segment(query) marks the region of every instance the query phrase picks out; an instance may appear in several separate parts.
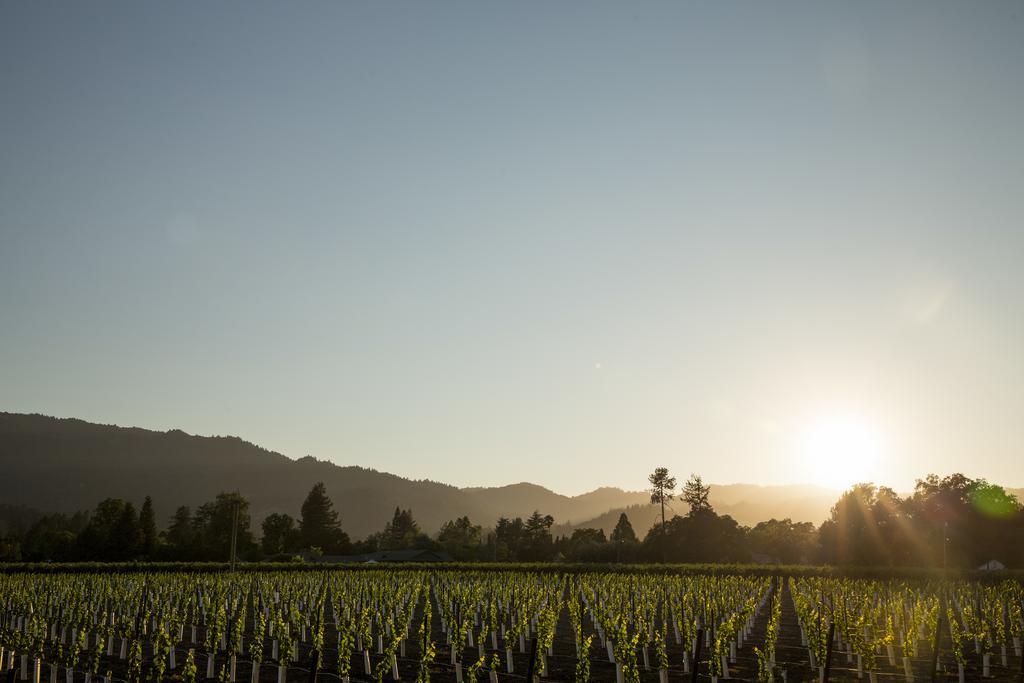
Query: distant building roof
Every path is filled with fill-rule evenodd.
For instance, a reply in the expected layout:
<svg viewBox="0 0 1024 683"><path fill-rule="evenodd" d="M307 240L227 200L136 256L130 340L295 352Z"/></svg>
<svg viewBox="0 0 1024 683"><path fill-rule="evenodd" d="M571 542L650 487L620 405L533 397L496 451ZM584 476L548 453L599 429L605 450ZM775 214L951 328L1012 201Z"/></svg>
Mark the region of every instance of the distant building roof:
<svg viewBox="0 0 1024 683"><path fill-rule="evenodd" d="M326 563L358 563L403 562L450 562L455 561L447 552L419 549L409 549L405 550L394 550L354 555L328 555L316 556L308 554L303 554L303 558L308 561Z"/></svg>

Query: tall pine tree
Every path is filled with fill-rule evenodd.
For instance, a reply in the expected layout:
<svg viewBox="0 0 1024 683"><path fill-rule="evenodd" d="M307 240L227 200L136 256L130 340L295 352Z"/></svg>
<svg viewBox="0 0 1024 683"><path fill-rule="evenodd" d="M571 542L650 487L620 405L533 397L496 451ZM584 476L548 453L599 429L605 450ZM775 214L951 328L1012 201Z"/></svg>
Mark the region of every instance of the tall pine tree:
<svg viewBox="0 0 1024 683"><path fill-rule="evenodd" d="M350 546L348 536L341 530L338 514L326 492L326 488L323 482L318 482L313 487L302 505L299 532L301 543L308 548L318 548L326 553L340 553L347 552Z"/></svg>

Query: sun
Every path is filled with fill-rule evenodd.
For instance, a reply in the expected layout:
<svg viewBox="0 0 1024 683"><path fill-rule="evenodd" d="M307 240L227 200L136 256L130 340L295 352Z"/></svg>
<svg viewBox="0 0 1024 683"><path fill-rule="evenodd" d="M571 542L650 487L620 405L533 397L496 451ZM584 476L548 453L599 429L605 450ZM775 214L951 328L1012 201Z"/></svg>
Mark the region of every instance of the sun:
<svg viewBox="0 0 1024 683"><path fill-rule="evenodd" d="M882 455L882 442L878 431L870 423L854 416L832 415L812 420L801 430L799 438L799 462L803 470L802 474L813 483L829 487L846 489L854 484L873 480Z"/></svg>

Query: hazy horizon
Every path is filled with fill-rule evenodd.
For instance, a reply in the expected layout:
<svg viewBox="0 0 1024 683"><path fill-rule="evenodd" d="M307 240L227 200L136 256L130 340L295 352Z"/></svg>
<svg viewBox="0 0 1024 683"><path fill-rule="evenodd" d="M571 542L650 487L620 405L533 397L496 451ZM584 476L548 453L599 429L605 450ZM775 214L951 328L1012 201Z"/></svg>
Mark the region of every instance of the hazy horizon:
<svg viewBox="0 0 1024 683"><path fill-rule="evenodd" d="M0 409L191 433L234 435L297 459L303 455L463 486L488 486L530 481L571 496L603 485L638 490L657 465L717 483L846 485L867 480L908 492L918 477L959 471L1011 487L1024 486L1024 267L1024 12L1018 3L699 4L417 5L136 4L5 3L0 15Z"/></svg>

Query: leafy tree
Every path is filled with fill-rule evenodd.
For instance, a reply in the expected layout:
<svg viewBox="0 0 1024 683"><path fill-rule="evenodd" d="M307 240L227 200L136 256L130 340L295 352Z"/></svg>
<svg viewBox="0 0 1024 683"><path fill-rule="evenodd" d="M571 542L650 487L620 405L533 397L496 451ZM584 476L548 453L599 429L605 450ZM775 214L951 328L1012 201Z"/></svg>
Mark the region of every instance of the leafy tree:
<svg viewBox="0 0 1024 683"><path fill-rule="evenodd" d="M751 552L767 555L784 564L806 563L812 560L816 551L817 531L813 523L807 522L793 522L788 518L781 520L773 519L759 523L748 532L747 537L748 545Z"/></svg>
<svg viewBox="0 0 1024 683"><path fill-rule="evenodd" d="M670 476L667 468L659 467L647 478L651 487L649 491L651 498L651 503L660 505L661 511L661 527L664 532L665 526L665 509L666 503L674 498L674 492L676 485L676 479ZM665 560L664 535L662 541L662 559Z"/></svg>
<svg viewBox="0 0 1024 683"><path fill-rule="evenodd" d="M644 551L648 559L661 554L662 538L667 538L667 556L663 556L663 561L700 563L739 562L749 561L749 553L746 548L744 531L733 518L727 515L719 515L710 509L685 516L675 516L664 525L658 524L650 530L644 540Z"/></svg>
<svg viewBox="0 0 1024 683"><path fill-rule="evenodd" d="M109 498L100 502L93 511L88 522L77 536L78 556L84 559L106 561L130 559L137 553L141 544L141 536L134 507L122 499Z"/></svg>
<svg viewBox="0 0 1024 683"><path fill-rule="evenodd" d="M151 557L155 554L158 536L156 526L155 515L152 498L147 495L140 510L139 517L139 526L142 538L141 549L143 555L147 557Z"/></svg>
<svg viewBox="0 0 1024 683"><path fill-rule="evenodd" d="M289 515L282 513L272 513L265 518L262 525L261 551L267 555L278 555L296 550L301 542L300 535L293 518Z"/></svg>
<svg viewBox="0 0 1024 683"><path fill-rule="evenodd" d="M480 549L482 528L478 525L473 525L466 515L455 520L446 522L442 527L437 538L444 550L457 560L464 561L477 559Z"/></svg>
<svg viewBox="0 0 1024 683"><path fill-rule="evenodd" d="M604 562L613 559L615 551L607 539L603 530L599 528L576 528L570 538L564 540L562 544L566 558L572 561L585 562Z"/></svg>
<svg viewBox="0 0 1024 683"><path fill-rule="evenodd" d="M1005 539L1018 537L1024 530L1024 512L1016 498L1001 487L980 479L972 479L958 472L941 478L933 474L917 481L913 495L901 499L893 490L868 483L856 485L844 493L832 509L830 517L819 529L820 560L827 563L866 565L900 565L974 567L995 558L1010 566L1024 562L1024 553L1014 544L1008 544Z"/></svg>
<svg viewBox="0 0 1024 683"><path fill-rule="evenodd" d="M521 548L524 544L526 535L523 520L519 518L511 519L502 517L497 520L493 536L493 544L491 550L491 558L497 561L508 561L517 559Z"/></svg>
<svg viewBox="0 0 1024 683"><path fill-rule="evenodd" d="M607 543L607 539L602 529L596 528L578 528L573 531L571 538L572 543Z"/></svg>
<svg viewBox="0 0 1024 683"><path fill-rule="evenodd" d="M1007 492L1003 487L989 483L982 479L974 482L970 489L969 496L969 502L979 514L994 518L1007 518L1020 510L1020 503L1015 495Z"/></svg>
<svg viewBox="0 0 1024 683"><path fill-rule="evenodd" d="M313 487L301 507L301 518L299 526L299 533L302 545L310 548L317 547L327 553L338 553L347 552L350 546L349 537L341 530L338 514L326 492L326 488L323 482L318 482Z"/></svg>
<svg viewBox="0 0 1024 683"><path fill-rule="evenodd" d="M71 561L83 559L82 547L76 540L88 523L88 515L84 513L77 513L70 518L62 514L47 515L38 519L29 527L17 549L12 548L8 550L26 561Z"/></svg>
<svg viewBox="0 0 1024 683"><path fill-rule="evenodd" d="M535 511L523 524L524 542L520 547L518 559L529 561L538 561L550 559L553 541L551 531L554 521L552 515L542 515L539 511Z"/></svg>
<svg viewBox="0 0 1024 683"><path fill-rule="evenodd" d="M214 500L203 505L196 511L192 521L197 559L227 561L230 557L231 539L235 521L235 513L237 508L237 552L239 557L252 555L256 547L250 528L249 502L238 492L229 493L221 491Z"/></svg>
<svg viewBox="0 0 1024 683"><path fill-rule="evenodd" d="M690 506L690 514L695 514L712 509L709 501L710 489L710 485L704 485L700 476L692 474L684 486L682 498Z"/></svg>
<svg viewBox="0 0 1024 683"><path fill-rule="evenodd" d="M1024 514L1017 499L1000 486L991 484L983 479L972 479L959 472L942 478L932 474L916 483L914 495L905 501L906 514L911 520L918 542L917 562L941 566L945 555L946 565L953 567L974 567L993 558L1009 564L1024 558L1014 546L1005 542L1005 538L1014 538L1024 524Z"/></svg>
<svg viewBox="0 0 1024 683"><path fill-rule="evenodd" d="M903 503L891 489L877 487L869 483L862 483L854 486L844 493L832 508L830 517L818 531L824 561L839 564L874 565L889 565L901 562L901 556L896 549L903 547L899 528L905 515Z"/></svg>

